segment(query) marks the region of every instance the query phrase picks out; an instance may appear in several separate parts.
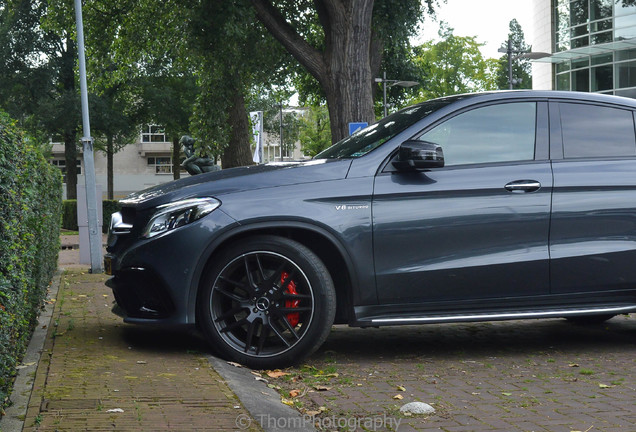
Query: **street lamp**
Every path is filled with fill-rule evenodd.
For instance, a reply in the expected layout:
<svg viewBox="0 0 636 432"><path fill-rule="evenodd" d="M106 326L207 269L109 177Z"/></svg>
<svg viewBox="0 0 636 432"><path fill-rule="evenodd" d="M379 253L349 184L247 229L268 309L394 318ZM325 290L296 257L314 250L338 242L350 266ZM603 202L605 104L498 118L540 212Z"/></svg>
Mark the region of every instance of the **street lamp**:
<svg viewBox="0 0 636 432"><path fill-rule="evenodd" d="M411 81L394 80L390 80L386 79L386 71L383 71L383 78L375 78L374 82L383 84L383 109L384 117L388 116L387 115L387 98L386 93L387 87L387 83L389 84L388 87L396 86L405 87L411 87L419 85L419 82Z"/></svg>
<svg viewBox="0 0 636 432"><path fill-rule="evenodd" d="M513 54L517 54L515 55L514 60L521 58L527 58L533 60L539 59L551 56L551 53L542 52L538 52L514 50L512 47L512 40L509 38L507 42L507 48L499 48L497 52L505 53L507 54L508 62L508 73L509 89L512 90L513 88L512 68Z"/></svg>

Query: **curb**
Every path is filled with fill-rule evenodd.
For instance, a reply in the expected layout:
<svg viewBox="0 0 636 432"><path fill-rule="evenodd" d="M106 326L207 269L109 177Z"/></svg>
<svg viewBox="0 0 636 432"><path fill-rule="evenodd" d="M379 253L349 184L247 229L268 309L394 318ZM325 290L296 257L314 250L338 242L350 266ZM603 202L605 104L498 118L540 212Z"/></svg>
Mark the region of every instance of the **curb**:
<svg viewBox="0 0 636 432"><path fill-rule="evenodd" d="M47 302L44 307L44 311L39 315L37 323L32 335L21 365L18 366L18 370L10 398L12 404L5 411L6 415L0 419L0 430L7 432L15 432L22 431L24 426L24 420L32 392L34 383L34 377L43 352L43 348L45 342L55 306L55 302ZM59 288L63 269L58 269L54 276L47 296L47 300L56 299Z"/></svg>
<svg viewBox="0 0 636 432"><path fill-rule="evenodd" d="M300 415L298 411L281 403L279 394L274 390L256 381L255 376L250 373L250 369L232 366L223 360L209 355L208 359L211 365L224 380L232 392L236 395L252 417L255 424L259 426L266 432L315 432L316 430L309 419ZM237 423L238 429L247 429L251 424L251 420L238 418Z"/></svg>

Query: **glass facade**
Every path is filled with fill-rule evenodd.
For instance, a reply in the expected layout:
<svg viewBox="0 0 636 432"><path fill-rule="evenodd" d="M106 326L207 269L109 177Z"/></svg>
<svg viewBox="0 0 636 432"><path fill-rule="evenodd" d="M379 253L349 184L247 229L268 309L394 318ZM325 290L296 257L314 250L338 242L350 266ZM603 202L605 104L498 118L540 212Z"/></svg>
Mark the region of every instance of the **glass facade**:
<svg viewBox="0 0 636 432"><path fill-rule="evenodd" d="M606 93L632 97L636 97L636 0L554 0L554 14L555 28L554 53L550 61L555 64L555 80L554 87L558 90L567 90Z"/></svg>

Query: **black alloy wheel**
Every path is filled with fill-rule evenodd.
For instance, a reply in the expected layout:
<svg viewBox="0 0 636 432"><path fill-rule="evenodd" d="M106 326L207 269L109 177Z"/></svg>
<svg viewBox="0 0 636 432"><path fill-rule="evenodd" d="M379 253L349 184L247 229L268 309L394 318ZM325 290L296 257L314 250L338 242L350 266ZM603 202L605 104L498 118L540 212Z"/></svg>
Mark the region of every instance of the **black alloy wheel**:
<svg viewBox="0 0 636 432"><path fill-rule="evenodd" d="M260 236L238 242L214 258L204 280L202 301L199 306L199 314L204 332L213 346L225 357L251 367L261 369L284 366L297 362L317 349L326 339L334 319L336 306L333 282L325 266L313 252L298 242L275 236Z"/></svg>

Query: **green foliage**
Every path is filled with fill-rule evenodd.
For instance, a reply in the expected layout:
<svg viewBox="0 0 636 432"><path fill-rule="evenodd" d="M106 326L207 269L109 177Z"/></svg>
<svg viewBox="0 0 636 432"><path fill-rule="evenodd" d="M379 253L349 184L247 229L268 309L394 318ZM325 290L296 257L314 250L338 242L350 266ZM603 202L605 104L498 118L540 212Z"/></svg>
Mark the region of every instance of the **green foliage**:
<svg viewBox="0 0 636 432"><path fill-rule="evenodd" d="M312 157L331 145L331 135L328 110L323 106L319 106L310 108L301 119L300 132L299 137L301 144L301 149L304 154Z"/></svg>
<svg viewBox="0 0 636 432"><path fill-rule="evenodd" d="M78 231L77 210L77 200L63 200L62 223L62 229L73 231ZM103 220L102 232L106 233L110 224L111 215L122 208L117 200L102 200Z"/></svg>
<svg viewBox="0 0 636 432"><path fill-rule="evenodd" d="M62 228L66 230L74 231L78 231L77 208L77 200L72 199L70 200L64 200L62 208Z"/></svg>
<svg viewBox="0 0 636 432"><path fill-rule="evenodd" d="M288 99L291 95L286 91L271 92L264 88L257 88L251 97L248 106L249 111L263 111L263 130L267 133L268 143L280 143L280 138L281 115L280 113L282 101ZM283 130L283 153L291 157L299 137L299 133L303 116L297 110L287 110L284 103L283 106L282 124Z"/></svg>
<svg viewBox="0 0 636 432"><path fill-rule="evenodd" d="M23 354L47 288L57 267L57 256L60 247L59 240L62 186L60 171L48 163L38 149L29 144L21 132L7 114L0 112L0 258L0 345L0 408L5 405L15 372L16 364Z"/></svg>
<svg viewBox="0 0 636 432"><path fill-rule="evenodd" d="M494 70L497 61L484 59L479 49L482 45L473 37L454 36L453 29L443 26L439 33L441 40L437 42L427 42L414 49L414 61L422 75L421 80L424 88L413 102L450 95L496 89Z"/></svg>
<svg viewBox="0 0 636 432"><path fill-rule="evenodd" d="M513 54L512 69L512 73L514 88L519 89L528 89L532 88L531 63L529 59L525 58L517 58L518 54ZM511 49L519 53L531 51L531 47L526 44L524 33L521 26L516 19L512 19L509 24L509 33L508 37L511 41ZM497 69L496 80L498 89L509 89L508 60L508 55L504 54L498 61L499 65ZM506 39L500 47L507 50L508 42Z"/></svg>

